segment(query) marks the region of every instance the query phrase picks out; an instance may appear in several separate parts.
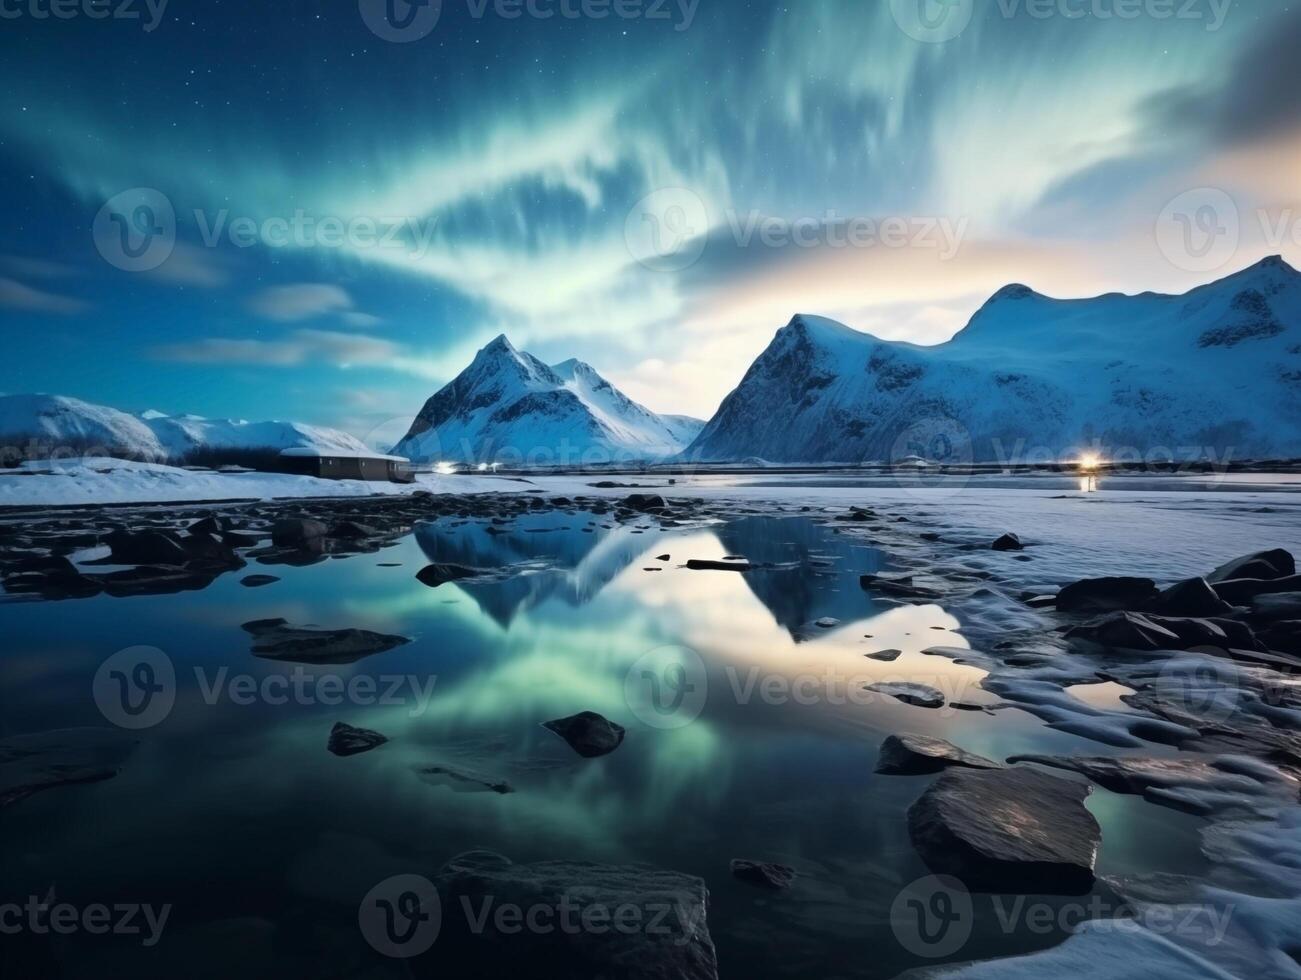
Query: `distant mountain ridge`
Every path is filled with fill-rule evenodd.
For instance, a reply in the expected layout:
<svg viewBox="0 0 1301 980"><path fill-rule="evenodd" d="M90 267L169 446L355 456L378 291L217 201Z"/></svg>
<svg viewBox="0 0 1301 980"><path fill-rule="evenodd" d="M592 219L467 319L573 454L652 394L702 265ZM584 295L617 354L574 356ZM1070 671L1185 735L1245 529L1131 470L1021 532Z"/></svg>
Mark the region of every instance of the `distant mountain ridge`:
<svg viewBox="0 0 1301 980"><path fill-rule="evenodd" d="M0 395L0 443L10 457L58 453L65 456L95 453L151 462L185 462L202 453L231 453L276 452L289 448L307 448L348 453L368 451L363 443L339 430L282 421L255 422L207 419L191 415L171 417L151 409L138 415L64 396L44 394Z"/></svg>
<svg viewBox="0 0 1301 980"><path fill-rule="evenodd" d="M881 340L825 318L798 315L778 333L682 457L696 462L733 461L754 457L781 463L853 463L896 460L913 455L945 462L1005 460L1034 451L1044 458L1095 445L1105 452L1232 454L1238 458L1301 457L1301 274L1277 256L1180 296L1110 294L1090 299L1057 301L1016 283L999 290L949 343L930 347Z"/></svg>
<svg viewBox="0 0 1301 980"><path fill-rule="evenodd" d="M661 416L632 401L586 363L573 359L549 366L527 352L517 350L503 334L482 348L464 371L429 399L393 452L415 460L483 463L580 465L622 461L663 459L681 451L698 433L704 422L681 416Z"/></svg>

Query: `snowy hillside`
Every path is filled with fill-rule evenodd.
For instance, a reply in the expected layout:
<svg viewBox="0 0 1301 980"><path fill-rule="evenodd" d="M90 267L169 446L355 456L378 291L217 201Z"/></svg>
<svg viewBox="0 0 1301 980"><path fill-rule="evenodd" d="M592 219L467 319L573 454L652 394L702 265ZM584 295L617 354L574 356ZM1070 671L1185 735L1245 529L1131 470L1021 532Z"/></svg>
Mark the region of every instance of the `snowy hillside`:
<svg viewBox="0 0 1301 980"><path fill-rule="evenodd" d="M308 448L346 452L367 452L365 445L347 433L332 429L282 421L255 422L227 420L212 420L194 416L171 417L154 415L144 422L154 433L170 459L177 460L196 450L246 450Z"/></svg>
<svg viewBox="0 0 1301 980"><path fill-rule="evenodd" d="M204 419L196 416L169 417L153 410L136 415L63 396L33 394L0 396L0 441L10 462L20 458L47 458L51 456L107 455L149 462L180 462L200 450L273 451L306 447L349 452L367 451L364 445L351 436L336 430L286 422L254 422Z"/></svg>
<svg viewBox="0 0 1301 980"><path fill-rule="evenodd" d="M41 458L57 453L64 455L100 455L111 453L145 461L162 461L168 455L153 430L142 419L112 408L91 404L71 397L41 394L0 395L0 443L9 462L19 458Z"/></svg>
<svg viewBox="0 0 1301 980"><path fill-rule="evenodd" d="M684 455L698 461L729 461L755 456L779 462L848 463L901 459L913 455L943 461L1060 459L1076 450L1145 456L1232 455L1233 459L1301 456L1301 274L1276 257L1182 296L1113 294L1084 300L1055 300L1016 284L998 291L951 342L931 348L883 341L823 318L797 315L774 339Z"/></svg>
<svg viewBox="0 0 1301 980"><path fill-rule="evenodd" d="M699 431L703 423L680 416L659 416L630 400L585 363L573 359L551 367L515 348L501 335L478 353L464 372L429 399L394 452L420 461L492 462L576 465L666 457L678 453Z"/></svg>

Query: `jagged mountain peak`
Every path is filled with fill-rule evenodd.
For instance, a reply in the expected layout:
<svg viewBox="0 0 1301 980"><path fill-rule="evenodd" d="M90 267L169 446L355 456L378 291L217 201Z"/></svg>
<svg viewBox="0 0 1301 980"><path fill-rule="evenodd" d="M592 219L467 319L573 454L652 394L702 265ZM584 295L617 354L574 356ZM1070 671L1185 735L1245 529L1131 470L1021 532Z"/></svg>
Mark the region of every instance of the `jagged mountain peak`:
<svg viewBox="0 0 1301 980"><path fill-rule="evenodd" d="M660 458L678 453L698 432L702 423L691 424L679 418L662 418L628 398L589 365L573 358L550 367L528 352L516 349L503 334L481 349L469 367L429 399L394 452L422 461L493 462L575 465Z"/></svg>

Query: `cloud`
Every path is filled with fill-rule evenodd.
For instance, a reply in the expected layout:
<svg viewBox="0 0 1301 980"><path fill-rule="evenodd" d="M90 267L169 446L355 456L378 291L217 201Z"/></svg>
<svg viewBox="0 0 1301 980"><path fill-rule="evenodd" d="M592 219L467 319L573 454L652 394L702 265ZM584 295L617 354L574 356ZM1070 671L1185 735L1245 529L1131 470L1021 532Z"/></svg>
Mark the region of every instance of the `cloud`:
<svg viewBox="0 0 1301 980"><path fill-rule="evenodd" d="M29 312L48 313L62 315L71 315L90 309L89 304L77 299L36 289L10 278L0 278L0 305Z"/></svg>
<svg viewBox="0 0 1301 980"><path fill-rule="evenodd" d="M153 278L181 285L190 285L203 288L215 288L225 284L230 279L226 266L214 253L178 242L174 247L172 253L163 264L149 273Z"/></svg>
<svg viewBox="0 0 1301 980"><path fill-rule="evenodd" d="M149 352L155 359L179 363L200 364L239 364L290 367L312 362L324 362L340 367L389 364L400 356L400 348L390 341L361 334L305 329L299 329L283 340L267 340L227 338L206 338L197 341L157 346Z"/></svg>
<svg viewBox="0 0 1301 980"><path fill-rule="evenodd" d="M300 321L332 313L348 311L353 305L352 299L344 289L336 285L303 283L270 288L262 291L250 299L249 308L255 313L268 319L283 322Z"/></svg>
<svg viewBox="0 0 1301 980"><path fill-rule="evenodd" d="M76 271L73 267L57 262L23 256L5 255L0 257L0 264L16 275L31 279L50 279L67 278L73 275Z"/></svg>

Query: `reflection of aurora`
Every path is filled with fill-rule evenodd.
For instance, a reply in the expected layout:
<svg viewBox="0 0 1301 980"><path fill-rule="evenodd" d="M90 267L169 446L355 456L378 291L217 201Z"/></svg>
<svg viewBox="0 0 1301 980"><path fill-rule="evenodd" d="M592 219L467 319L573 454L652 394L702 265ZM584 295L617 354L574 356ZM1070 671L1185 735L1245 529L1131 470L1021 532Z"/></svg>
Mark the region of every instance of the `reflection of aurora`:
<svg viewBox="0 0 1301 980"><path fill-rule="evenodd" d="M848 621L864 616L864 596L858 585L858 575L881 570L882 560L877 550L834 533L826 527L806 518L743 518L710 531L704 539L652 530L642 534L627 526L603 526L600 515L526 515L507 529L486 524L445 521L419 526L416 537L429 561L495 569L516 565L521 573L503 580L458 582L458 588L476 601L481 609L505 627L522 610L554 598L573 606L585 605L630 565L662 551L677 551L675 562L708 555L742 555L755 564L771 566L747 573L742 579L781 625L794 636L805 637L808 624L825 617Z"/></svg>

